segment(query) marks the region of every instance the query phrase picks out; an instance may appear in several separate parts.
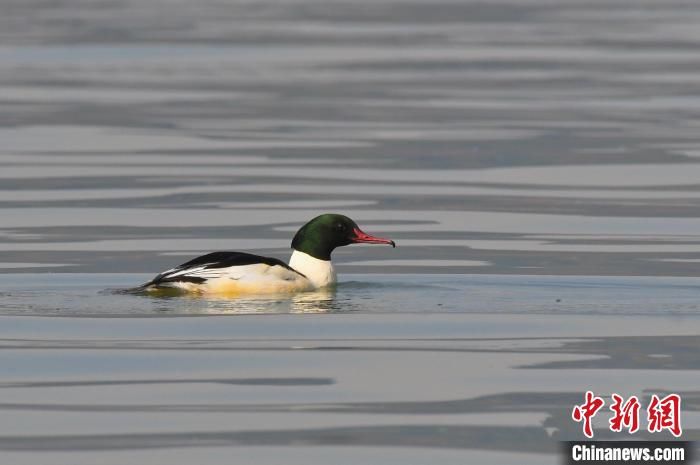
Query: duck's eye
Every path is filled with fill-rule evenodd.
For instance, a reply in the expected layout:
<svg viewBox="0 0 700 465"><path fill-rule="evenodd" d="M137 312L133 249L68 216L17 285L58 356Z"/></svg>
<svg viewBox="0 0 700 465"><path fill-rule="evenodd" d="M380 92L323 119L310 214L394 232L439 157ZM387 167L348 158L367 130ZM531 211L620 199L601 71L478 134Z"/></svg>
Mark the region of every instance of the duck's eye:
<svg viewBox="0 0 700 465"><path fill-rule="evenodd" d="M337 223L335 226L336 231L340 232L344 232L346 231L346 227L345 225L341 223Z"/></svg>

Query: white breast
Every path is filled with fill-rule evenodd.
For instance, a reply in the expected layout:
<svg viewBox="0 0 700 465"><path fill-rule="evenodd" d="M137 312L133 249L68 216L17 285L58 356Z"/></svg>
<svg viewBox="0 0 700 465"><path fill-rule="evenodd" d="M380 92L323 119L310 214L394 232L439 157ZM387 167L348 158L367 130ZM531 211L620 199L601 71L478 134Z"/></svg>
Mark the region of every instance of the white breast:
<svg viewBox="0 0 700 465"><path fill-rule="evenodd" d="M313 285L318 288L330 285L336 283L336 274L333 266L330 260L320 260L300 251L294 250L289 262L289 266L306 276Z"/></svg>

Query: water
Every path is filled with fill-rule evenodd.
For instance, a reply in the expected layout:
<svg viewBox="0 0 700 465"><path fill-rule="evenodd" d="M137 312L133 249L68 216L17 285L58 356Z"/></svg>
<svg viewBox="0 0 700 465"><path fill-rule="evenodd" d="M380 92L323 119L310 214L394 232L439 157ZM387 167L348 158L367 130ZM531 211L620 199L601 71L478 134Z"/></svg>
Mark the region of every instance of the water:
<svg viewBox="0 0 700 465"><path fill-rule="evenodd" d="M687 278L580 276L575 277L510 275L398 274L345 275L343 281L334 288L294 294L256 295L232 299L226 297L181 295L174 292L169 295L153 295L133 290L134 284L148 281L151 276L135 274L11 274L0 274L4 315L23 316L102 317L127 317L268 314L304 313L309 314L436 314L449 313L472 314L551 314L690 316L700 313L697 291L700 286L700 278Z"/></svg>
<svg viewBox="0 0 700 465"><path fill-rule="evenodd" d="M682 392L685 438L698 436L698 264L700 260L698 61L700 6L692 2L490 2L340 1L179 2L174 0L37 2L0 0L0 368L1 401L0 454L7 463L110 464L137 463L491 463L558 463L556 440L582 437L569 412L586 391L641 396L670 391ZM247 250L287 259L291 236L303 222L326 210L348 214L367 231L396 239L397 249L356 245L335 252L341 282L335 291L237 300L158 298L117 292L197 255L215 250ZM611 437L599 415L596 436Z"/></svg>

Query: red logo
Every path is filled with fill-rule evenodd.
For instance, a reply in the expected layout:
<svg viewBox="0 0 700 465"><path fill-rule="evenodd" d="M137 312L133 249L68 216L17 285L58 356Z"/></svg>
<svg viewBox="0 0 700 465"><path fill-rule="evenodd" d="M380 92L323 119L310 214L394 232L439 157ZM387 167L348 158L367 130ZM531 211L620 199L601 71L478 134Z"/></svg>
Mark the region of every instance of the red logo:
<svg viewBox="0 0 700 465"><path fill-rule="evenodd" d="M680 408L681 410L681 397L677 394L669 394L661 400L655 393L650 399L647 409L647 431L651 433L661 432L667 430L676 437L680 437L682 433ZM608 423L611 431L620 432L625 428L631 434L638 432L640 425L640 411L641 407L639 399L635 396L631 396L626 400L614 392L611 397L613 401L609 408L613 414ZM572 419L577 422L583 422L583 434L589 438L593 437L592 419L605 404L604 398L595 396L592 391L586 391L584 404L575 405L572 412Z"/></svg>

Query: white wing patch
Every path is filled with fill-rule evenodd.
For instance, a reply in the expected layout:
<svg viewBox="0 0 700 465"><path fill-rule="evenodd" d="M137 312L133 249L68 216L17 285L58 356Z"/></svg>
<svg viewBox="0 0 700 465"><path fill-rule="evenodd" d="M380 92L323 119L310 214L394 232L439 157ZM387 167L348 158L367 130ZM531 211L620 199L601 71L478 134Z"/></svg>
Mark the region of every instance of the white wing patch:
<svg viewBox="0 0 700 465"><path fill-rule="evenodd" d="M280 280L289 281L294 281L303 277L299 274L282 266L276 265L272 266L260 263L248 265L230 267L212 270L205 270L205 272L211 271L215 271L219 272L217 277L246 282L253 281L276 281Z"/></svg>
<svg viewBox="0 0 700 465"><path fill-rule="evenodd" d="M193 292L198 292L220 294L293 292L313 289L313 285L302 275L288 268L278 265L270 265L262 263L218 268L206 268L211 264L204 264L185 269L172 269L163 273L162 277L169 280L180 277L184 281L170 281L162 282L160 286L174 287ZM187 278L199 278L206 280L201 283L187 282Z"/></svg>

